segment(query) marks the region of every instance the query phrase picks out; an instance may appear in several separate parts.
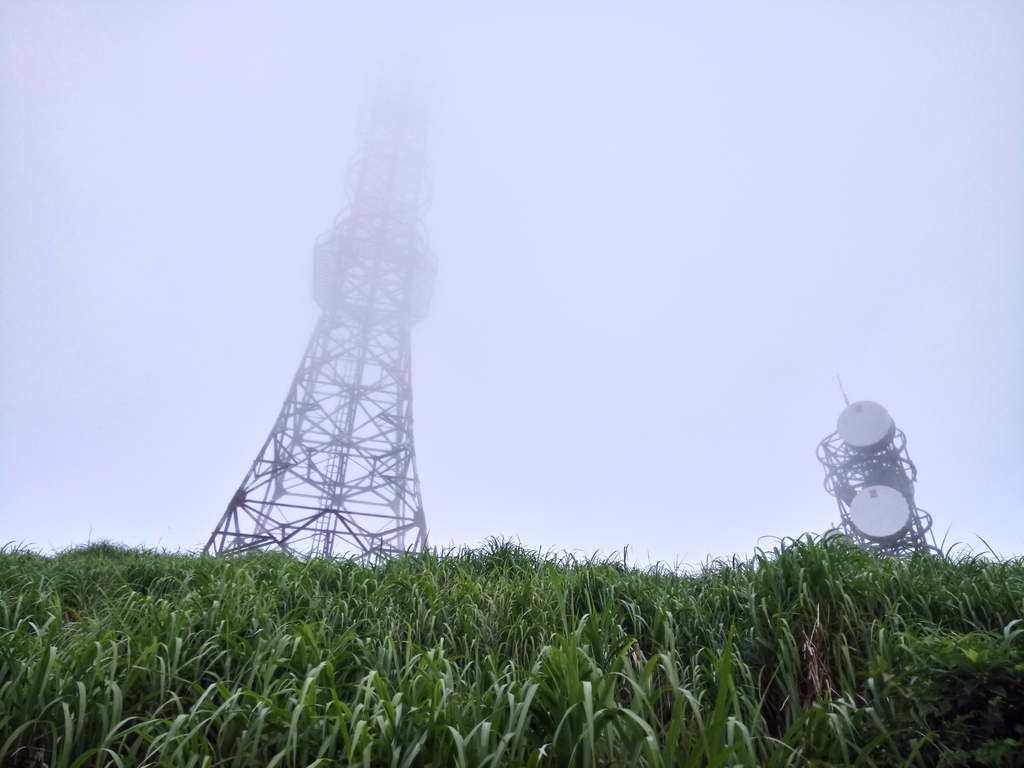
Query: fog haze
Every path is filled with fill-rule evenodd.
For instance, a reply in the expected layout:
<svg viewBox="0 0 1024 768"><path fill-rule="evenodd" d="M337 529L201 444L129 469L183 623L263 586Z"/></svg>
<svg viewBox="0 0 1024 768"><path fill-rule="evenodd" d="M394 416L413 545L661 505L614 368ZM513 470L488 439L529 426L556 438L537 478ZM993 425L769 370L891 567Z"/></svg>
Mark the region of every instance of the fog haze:
<svg viewBox="0 0 1024 768"><path fill-rule="evenodd" d="M202 547L274 422L319 312L311 295L312 245L345 204L343 184L373 68L384 56L413 54L429 72L437 92L432 207L424 219L440 267L429 317L412 330L416 448L431 545L476 545L489 536L518 538L527 546L612 554L628 544L630 561L696 562L773 545L777 538L827 529L838 517L814 453L843 408L837 372L852 399L877 399L892 413L919 471L917 502L934 516L936 538L1024 555L1024 218L1024 7L1018 3L534 4L76 4L0 2L0 540L55 549L97 538L188 550Z"/></svg>

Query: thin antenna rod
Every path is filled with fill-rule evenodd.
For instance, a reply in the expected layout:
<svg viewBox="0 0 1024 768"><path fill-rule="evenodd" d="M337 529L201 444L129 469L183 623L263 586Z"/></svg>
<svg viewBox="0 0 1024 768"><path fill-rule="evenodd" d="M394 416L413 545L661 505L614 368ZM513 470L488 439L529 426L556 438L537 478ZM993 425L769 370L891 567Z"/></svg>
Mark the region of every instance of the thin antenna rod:
<svg viewBox="0 0 1024 768"><path fill-rule="evenodd" d="M846 405L849 406L850 402L846 393L843 387L839 374L837 374L837 381L838 379L840 389L844 399Z"/></svg>

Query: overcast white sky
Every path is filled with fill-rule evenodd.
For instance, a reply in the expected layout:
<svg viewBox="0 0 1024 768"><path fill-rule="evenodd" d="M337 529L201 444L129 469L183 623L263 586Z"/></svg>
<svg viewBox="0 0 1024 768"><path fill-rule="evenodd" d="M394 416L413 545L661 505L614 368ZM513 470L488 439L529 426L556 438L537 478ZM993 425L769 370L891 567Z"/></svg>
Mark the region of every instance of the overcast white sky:
<svg viewBox="0 0 1024 768"><path fill-rule="evenodd" d="M917 501L935 517L938 537L1024 555L1024 3L674 3L53 3L0 0L0 541L59 548L93 538L188 549L202 546L261 445L277 414L318 314L311 296L312 244L344 204L343 184L371 68L382 55L411 50L430 63L440 87L434 204L425 221L440 265L431 315L413 331L417 453L432 545L475 545L488 536L518 537L529 546L608 553L630 545L630 560L703 561L830 526L837 516L814 454L844 405L834 378L840 372L851 398L882 401L905 432L919 472Z"/></svg>

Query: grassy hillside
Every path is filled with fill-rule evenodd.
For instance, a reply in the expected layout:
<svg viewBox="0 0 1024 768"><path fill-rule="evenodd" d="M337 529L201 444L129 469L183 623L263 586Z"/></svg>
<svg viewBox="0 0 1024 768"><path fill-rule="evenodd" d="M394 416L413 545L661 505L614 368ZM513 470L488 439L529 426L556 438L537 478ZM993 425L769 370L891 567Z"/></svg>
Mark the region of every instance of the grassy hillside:
<svg viewBox="0 0 1024 768"><path fill-rule="evenodd" d="M0 765L305 766L309 765L428 766L978 765L1024 766L1024 606L1024 562L920 557L903 562L880 559L837 542L802 542L743 562L717 563L689 576L624 569L619 564L543 558L506 544L440 556L433 553L396 560L377 570L325 559L302 563L277 554L217 559L92 546L48 558L18 550L0 554Z"/></svg>

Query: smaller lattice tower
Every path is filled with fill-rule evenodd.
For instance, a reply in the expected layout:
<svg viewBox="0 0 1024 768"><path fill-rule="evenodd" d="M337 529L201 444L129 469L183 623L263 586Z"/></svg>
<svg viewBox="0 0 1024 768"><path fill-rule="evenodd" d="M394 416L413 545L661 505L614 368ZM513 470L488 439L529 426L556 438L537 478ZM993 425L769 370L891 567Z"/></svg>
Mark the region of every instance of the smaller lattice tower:
<svg viewBox="0 0 1024 768"><path fill-rule="evenodd" d="M362 148L350 166L346 183L350 204L315 244L313 294L322 312L275 425L209 539L205 550L215 553L278 549L301 555L342 556L370 563L401 552L422 550L427 534L413 441L410 328L427 314L436 268L421 222L430 193L425 163L429 133L429 111L422 84L409 66L382 67L376 92L365 114Z"/></svg>
<svg viewBox="0 0 1024 768"><path fill-rule="evenodd" d="M825 471L825 490L837 499L840 515L838 530L862 548L898 556L922 549L934 549L931 515L916 506L914 494L917 471L907 452L906 438L883 406L871 401L860 401L848 405L839 416L837 430L818 444L817 456Z"/></svg>

